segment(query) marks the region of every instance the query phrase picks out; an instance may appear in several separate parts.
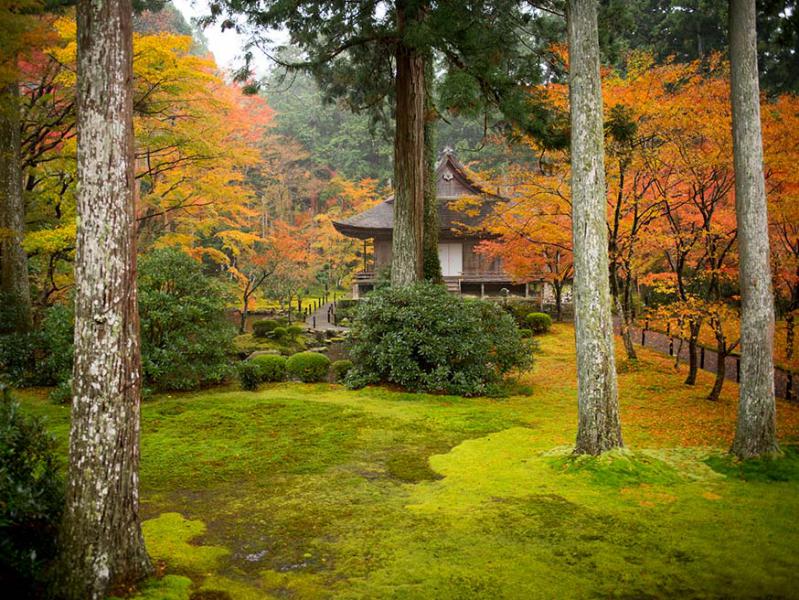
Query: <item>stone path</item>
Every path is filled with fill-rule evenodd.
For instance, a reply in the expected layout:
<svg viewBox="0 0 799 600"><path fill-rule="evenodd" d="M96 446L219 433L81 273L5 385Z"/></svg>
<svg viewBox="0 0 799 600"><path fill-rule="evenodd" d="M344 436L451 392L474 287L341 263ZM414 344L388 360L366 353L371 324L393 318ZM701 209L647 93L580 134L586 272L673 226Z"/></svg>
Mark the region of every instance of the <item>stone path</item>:
<svg viewBox="0 0 799 600"><path fill-rule="evenodd" d="M326 303L321 306L306 319L306 326L317 331L325 331L329 330L336 331L347 331L346 327L339 326L332 324L332 316L328 318L333 303Z"/></svg>

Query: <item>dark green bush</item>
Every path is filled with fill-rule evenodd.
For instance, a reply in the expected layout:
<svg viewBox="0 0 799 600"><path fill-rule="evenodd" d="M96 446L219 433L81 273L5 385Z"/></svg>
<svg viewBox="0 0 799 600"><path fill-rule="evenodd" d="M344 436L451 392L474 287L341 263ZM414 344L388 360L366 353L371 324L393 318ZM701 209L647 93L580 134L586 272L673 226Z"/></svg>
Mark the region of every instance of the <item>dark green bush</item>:
<svg viewBox="0 0 799 600"><path fill-rule="evenodd" d="M330 361L325 355L314 352L301 352L291 356L287 361L286 365L288 376L294 379L298 379L303 382L308 383L326 381L330 366Z"/></svg>
<svg viewBox="0 0 799 600"><path fill-rule="evenodd" d="M241 361L236 368L241 388L245 390L252 391L256 390L261 382L261 367L255 361Z"/></svg>
<svg viewBox="0 0 799 600"><path fill-rule="evenodd" d="M278 322L274 320L265 319L253 322L253 336L261 338L265 338L278 326Z"/></svg>
<svg viewBox="0 0 799 600"><path fill-rule="evenodd" d="M350 355L355 365L346 378L347 386L358 387L371 383L386 382L395 383L413 391L443 392L465 395L485 394L501 381L504 374L515 368L528 368L532 362L531 342L523 340L511 316L492 303L466 300L448 293L442 285L418 284L413 286L376 290L361 307L352 329Z"/></svg>
<svg viewBox="0 0 799 600"><path fill-rule="evenodd" d="M552 319L548 314L539 312L532 312L527 315L526 320L530 327L534 335L546 333L551 329L552 323Z"/></svg>
<svg viewBox="0 0 799 600"><path fill-rule="evenodd" d="M48 396L49 400L55 404L67 404L71 403L72 397L72 378L70 377L58 383L58 385L51 390Z"/></svg>
<svg viewBox="0 0 799 600"><path fill-rule="evenodd" d="M526 327L527 323L526 319L528 314L535 311L540 307L540 303L536 300L532 299L518 298L514 298L502 303L503 308L512 315L516 323L520 327Z"/></svg>
<svg viewBox="0 0 799 600"><path fill-rule="evenodd" d="M351 360L345 359L333 361L331 368L335 382L340 382L344 381L349 371L353 368L353 364Z"/></svg>
<svg viewBox="0 0 799 600"><path fill-rule="evenodd" d="M304 332L304 327L293 325L286 328L287 335L293 338L299 336Z"/></svg>
<svg viewBox="0 0 799 600"><path fill-rule="evenodd" d="M200 264L177 248L153 250L140 260L139 277L139 305L141 321L142 359L145 382L155 388L163 390L188 390L222 382L230 373L229 357L232 352L232 340L236 331L226 317L226 295L219 282L205 275Z"/></svg>
<svg viewBox="0 0 799 600"><path fill-rule="evenodd" d="M73 355L74 317L71 303L67 305L55 305L45 310L40 329L24 333L13 333L0 335L0 370L11 383L20 386L49 386L56 385L68 379L71 375Z"/></svg>
<svg viewBox="0 0 799 600"><path fill-rule="evenodd" d="M258 365L260 372L260 382L276 382L285 380L286 376L286 358L279 355L271 355L266 354L253 357L248 361Z"/></svg>
<svg viewBox="0 0 799 600"><path fill-rule="evenodd" d="M284 340L287 336L288 331L286 327L278 326L273 329L272 334L273 338L278 341Z"/></svg>
<svg viewBox="0 0 799 600"><path fill-rule="evenodd" d="M0 579L3 583L3 593L7 598L38 597L31 590L41 588L43 567L54 556L57 530L63 504L63 487L56 458L56 441L48 434L41 420L23 415L17 402L13 400L8 390L4 388L0 390Z"/></svg>
<svg viewBox="0 0 799 600"><path fill-rule="evenodd" d="M528 338L532 337L533 333L532 329L528 328L520 328L519 331L520 335L524 338Z"/></svg>
<svg viewBox="0 0 799 600"><path fill-rule="evenodd" d="M348 299L344 299L336 301L335 310L335 319L337 324L341 324L344 319L351 321L354 317L360 304L360 300Z"/></svg>

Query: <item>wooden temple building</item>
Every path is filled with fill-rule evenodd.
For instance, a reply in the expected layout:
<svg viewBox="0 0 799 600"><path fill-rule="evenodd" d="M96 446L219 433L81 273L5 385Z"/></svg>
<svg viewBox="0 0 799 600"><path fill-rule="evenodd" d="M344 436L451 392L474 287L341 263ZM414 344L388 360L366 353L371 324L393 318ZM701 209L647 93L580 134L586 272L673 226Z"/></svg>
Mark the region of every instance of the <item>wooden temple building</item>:
<svg viewBox="0 0 799 600"><path fill-rule="evenodd" d="M540 283L515 283L503 269L501 259L492 259L475 251L476 246L489 235L480 231L479 225L491 211L493 205L506 199L485 189L471 178L451 150L446 149L439 160L436 170L437 197L439 209L439 255L443 276L449 290L455 293L485 297L506 294L528 297L542 297L544 286ZM392 258L393 206L394 198L391 196L371 209L334 223L335 228L345 236L364 240L364 269L356 274L353 286L353 297L358 298L373 288L379 273L390 266ZM465 196L479 198L479 205L466 213L454 210L450 206L451 202ZM371 245L371 259L368 253Z"/></svg>

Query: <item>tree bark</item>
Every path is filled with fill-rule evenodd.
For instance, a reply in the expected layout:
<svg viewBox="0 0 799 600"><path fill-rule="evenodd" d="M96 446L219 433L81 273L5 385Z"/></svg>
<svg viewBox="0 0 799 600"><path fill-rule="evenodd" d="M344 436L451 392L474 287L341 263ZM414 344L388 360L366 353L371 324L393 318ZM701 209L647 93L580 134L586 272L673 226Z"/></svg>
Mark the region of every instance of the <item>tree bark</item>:
<svg viewBox="0 0 799 600"><path fill-rule="evenodd" d="M425 65L425 103L424 140L424 159L425 163L424 184L424 209L423 242L424 280L442 284L443 280L438 250L439 234L439 221L437 195L436 166L437 153L436 148L436 133L437 117L432 100L433 88L433 75L432 62L428 55Z"/></svg>
<svg viewBox="0 0 799 600"><path fill-rule="evenodd" d="M101 599L140 580L152 571L140 527L138 492L140 387L141 377L136 285L135 192L132 113L132 1L79 0L77 11L78 37L78 226L75 271L75 336L74 385L66 504L61 535L61 572L57 596L73 599Z"/></svg>
<svg viewBox="0 0 799 600"><path fill-rule="evenodd" d="M698 373L698 340L701 327L701 322L692 318L689 322L689 336L688 343L689 365L688 374L684 383L686 385L695 385Z"/></svg>
<svg viewBox="0 0 799 600"><path fill-rule="evenodd" d="M597 23L597 6L595 0L569 0L567 13L570 59L571 153L571 186L573 211L574 289L575 324L578 373L578 429L575 453L596 455L623 445L619 417L609 279L604 170L604 140Z"/></svg>
<svg viewBox="0 0 799 600"><path fill-rule="evenodd" d="M396 102L394 164L394 224L392 240L392 253L391 282L393 286L407 286L423 279L424 162L424 125L425 115L424 58L420 52L400 42L396 50ZM406 18L404 7L397 5L398 30L403 33Z"/></svg>
<svg viewBox="0 0 799 600"><path fill-rule="evenodd" d="M21 150L20 107L19 86L15 81L0 92L2 103L0 107L0 291L13 308L11 328L17 331L28 331L32 325L31 310L31 300L26 253L23 248L25 210L22 192L22 179L20 157Z"/></svg>
<svg viewBox="0 0 799 600"><path fill-rule="evenodd" d="M714 384L707 398L709 400L714 401L718 401L721 393L726 375L726 361L727 355L724 351L721 346L717 346L717 363Z"/></svg>
<svg viewBox="0 0 799 600"><path fill-rule="evenodd" d="M739 389L739 406L736 433L731 451L741 459L777 452L773 355L774 305L771 278L767 207L764 177L757 60L755 0L730 0L729 11L730 19L731 100L732 104L736 205L739 253L739 278L741 293L741 379Z"/></svg>

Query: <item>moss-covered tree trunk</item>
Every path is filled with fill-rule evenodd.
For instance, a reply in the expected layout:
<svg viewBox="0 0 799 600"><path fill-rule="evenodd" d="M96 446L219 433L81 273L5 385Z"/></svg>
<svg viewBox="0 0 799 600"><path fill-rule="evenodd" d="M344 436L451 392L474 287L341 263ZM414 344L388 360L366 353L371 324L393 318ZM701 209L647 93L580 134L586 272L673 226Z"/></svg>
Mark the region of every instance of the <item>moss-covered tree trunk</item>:
<svg viewBox="0 0 799 600"><path fill-rule="evenodd" d="M19 104L19 87L15 81L0 92L0 289L6 301L11 303L13 323L2 324L18 331L25 331L31 327L31 299L27 266L27 257L22 244L24 236L24 218L25 212L22 191L22 179L20 161L20 150L21 138Z"/></svg>
<svg viewBox="0 0 799 600"><path fill-rule="evenodd" d="M764 176L758 78L755 0L730 0L729 15L731 78L736 205L739 253L739 278L741 293L741 354L738 420L732 450L739 458L747 458L777 451L773 356L774 310L771 278L767 207Z"/></svg>
<svg viewBox="0 0 799 600"><path fill-rule="evenodd" d="M570 0L567 13L570 59L571 153L571 182L573 213L574 279L575 326L578 375L578 430L575 452L596 455L610 449L622 446L621 428L619 419L609 278L604 169L604 144L597 22L597 8L595 0Z"/></svg>
<svg viewBox="0 0 799 600"><path fill-rule="evenodd" d="M428 56L425 65L425 111L424 134L424 153L425 167L424 190L423 265L424 279L436 283L443 282L442 274L438 250L439 234L439 218L437 196L436 166L437 158L437 140L436 136L437 116L433 100L433 88L434 80L432 59Z"/></svg>
<svg viewBox="0 0 799 600"><path fill-rule="evenodd" d="M136 287L135 194L132 112L132 1L79 0L77 11L78 39L78 226L75 271L75 339L74 382L66 506L61 536L59 596L71 599L101 599L148 576L152 569L144 544L139 517L138 478L139 456L139 413L141 377Z"/></svg>
<svg viewBox="0 0 799 600"><path fill-rule="evenodd" d="M424 161L425 88L424 84L425 62L422 53L400 42L396 50L396 105L394 159L394 224L392 240L392 251L391 282L393 286L404 286L423 280ZM404 3L398 1L397 12L398 26L401 37L405 30L406 15Z"/></svg>

